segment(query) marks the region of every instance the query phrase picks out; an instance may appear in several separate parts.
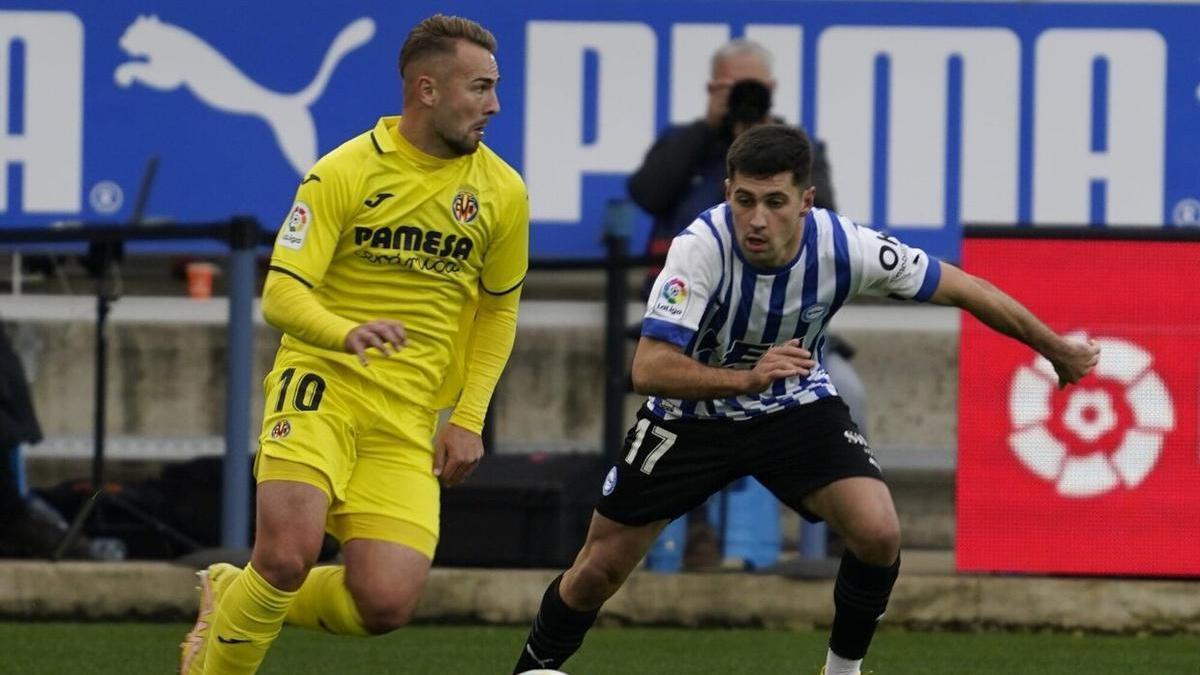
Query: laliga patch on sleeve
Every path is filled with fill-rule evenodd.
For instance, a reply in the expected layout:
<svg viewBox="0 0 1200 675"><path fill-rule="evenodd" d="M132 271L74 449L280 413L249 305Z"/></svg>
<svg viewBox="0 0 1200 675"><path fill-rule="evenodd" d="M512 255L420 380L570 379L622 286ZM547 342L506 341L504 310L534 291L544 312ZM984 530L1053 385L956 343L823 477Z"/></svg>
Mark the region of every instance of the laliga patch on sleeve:
<svg viewBox="0 0 1200 675"><path fill-rule="evenodd" d="M313 212L307 204L301 201L295 202L283 224L278 240L282 246L295 250L301 249L313 219Z"/></svg>
<svg viewBox="0 0 1200 675"><path fill-rule="evenodd" d="M681 276L672 276L661 288L658 299L654 308L656 312L663 313L673 318L678 318L682 316L686 307L689 295L688 282Z"/></svg>

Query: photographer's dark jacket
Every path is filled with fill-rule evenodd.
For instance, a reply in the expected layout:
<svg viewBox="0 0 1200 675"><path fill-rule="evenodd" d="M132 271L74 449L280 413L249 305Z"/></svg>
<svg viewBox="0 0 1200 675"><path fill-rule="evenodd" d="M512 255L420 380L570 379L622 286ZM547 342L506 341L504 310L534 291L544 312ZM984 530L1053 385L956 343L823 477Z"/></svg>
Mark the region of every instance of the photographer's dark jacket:
<svg viewBox="0 0 1200 675"><path fill-rule="evenodd" d="M729 128L715 129L701 119L686 125L672 126L663 133L647 153L641 166L628 179L627 187L632 200L655 218L647 248L647 256L662 260L673 238L690 224L700 213L724 199L724 182L726 175L726 154L733 141ZM813 157L812 180L816 188L815 206L836 211L828 161L823 143L813 139ZM662 265L652 265L647 278L652 284Z"/></svg>
<svg viewBox="0 0 1200 675"><path fill-rule="evenodd" d="M21 442L36 443L42 440L42 433L35 415L23 368L18 355L14 352L2 327L0 327L0 462L6 459L4 452L16 444Z"/></svg>

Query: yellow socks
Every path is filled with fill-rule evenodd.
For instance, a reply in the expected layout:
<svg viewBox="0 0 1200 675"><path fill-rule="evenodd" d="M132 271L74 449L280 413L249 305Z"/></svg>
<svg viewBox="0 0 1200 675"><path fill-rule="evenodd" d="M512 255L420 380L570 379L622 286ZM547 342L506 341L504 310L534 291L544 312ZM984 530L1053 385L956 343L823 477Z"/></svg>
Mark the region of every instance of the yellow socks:
<svg viewBox="0 0 1200 675"><path fill-rule="evenodd" d="M284 622L301 627L342 635L369 636L359 612L345 582L345 566L325 566L313 568L298 592L285 592L274 588L255 571L251 565L247 565L223 593L216 611L206 647L205 672L211 675L242 675L256 672L272 642L279 633Z"/></svg>
<svg viewBox="0 0 1200 675"><path fill-rule="evenodd" d="M219 675L242 675L256 672L270 645L280 631L289 607L298 593L281 591L273 587L248 564L223 593L210 630L206 647L205 673Z"/></svg>
<svg viewBox="0 0 1200 675"><path fill-rule="evenodd" d="M286 620L288 624L340 635L370 636L364 625L354 600L345 584L345 566L318 566L312 569L288 610Z"/></svg>

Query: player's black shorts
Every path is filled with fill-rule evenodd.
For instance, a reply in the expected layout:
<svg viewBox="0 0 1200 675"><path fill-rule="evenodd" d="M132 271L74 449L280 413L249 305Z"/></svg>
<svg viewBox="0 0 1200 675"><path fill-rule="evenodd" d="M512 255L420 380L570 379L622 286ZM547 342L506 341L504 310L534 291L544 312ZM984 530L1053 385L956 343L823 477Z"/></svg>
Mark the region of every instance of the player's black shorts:
<svg viewBox="0 0 1200 675"><path fill-rule="evenodd" d="M813 523L821 518L803 508L802 501L810 493L837 480L861 475L883 480L882 472L840 397L831 397L776 413L746 420L661 420L643 407L638 413L638 422L628 431L621 457L605 479L597 511L611 520L634 526L682 516L733 481L750 474L768 488L776 497Z"/></svg>

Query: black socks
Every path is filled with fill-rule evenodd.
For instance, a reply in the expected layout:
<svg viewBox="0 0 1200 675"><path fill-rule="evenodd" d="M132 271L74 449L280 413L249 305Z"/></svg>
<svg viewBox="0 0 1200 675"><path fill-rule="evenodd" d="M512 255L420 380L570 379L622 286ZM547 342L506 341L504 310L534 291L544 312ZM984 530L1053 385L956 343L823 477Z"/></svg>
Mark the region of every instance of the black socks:
<svg viewBox="0 0 1200 675"><path fill-rule="evenodd" d="M559 585L563 576L559 574L549 586L544 594L540 608L513 672L513 674L535 669L557 669L580 648L587 632L593 624L598 614L599 609L585 612L573 610L566 605L559 594Z"/></svg>
<svg viewBox="0 0 1200 675"><path fill-rule="evenodd" d="M840 657L853 660L861 659L865 656L879 621L886 610L891 591L897 578L900 565L899 556L891 566L881 567L864 563L847 550L843 556L834 587L835 616L829 645L831 650Z"/></svg>

